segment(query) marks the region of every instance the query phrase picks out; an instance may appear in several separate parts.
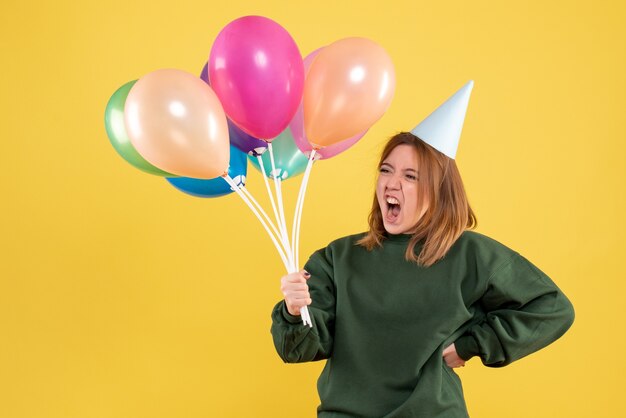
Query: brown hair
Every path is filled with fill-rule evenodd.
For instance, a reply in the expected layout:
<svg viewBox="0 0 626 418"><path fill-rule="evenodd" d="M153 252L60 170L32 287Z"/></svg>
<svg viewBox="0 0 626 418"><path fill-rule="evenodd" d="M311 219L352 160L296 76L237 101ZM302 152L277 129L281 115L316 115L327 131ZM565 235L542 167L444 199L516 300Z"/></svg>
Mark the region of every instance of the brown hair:
<svg viewBox="0 0 626 418"><path fill-rule="evenodd" d="M415 226L406 251L405 258L425 267L431 266L445 255L464 230L476 228L477 219L469 204L459 171L454 160L448 157L409 132L402 132L390 138L383 150L378 166L378 169L396 146L406 144L415 147L418 157L418 194L427 198L420 199L417 210L421 214L426 200L428 207ZM383 216L375 193L374 194L373 205L368 219L369 227L368 233L355 244L364 246L369 251L382 245L386 233L383 222ZM418 257L415 253L415 245L423 239L423 246Z"/></svg>

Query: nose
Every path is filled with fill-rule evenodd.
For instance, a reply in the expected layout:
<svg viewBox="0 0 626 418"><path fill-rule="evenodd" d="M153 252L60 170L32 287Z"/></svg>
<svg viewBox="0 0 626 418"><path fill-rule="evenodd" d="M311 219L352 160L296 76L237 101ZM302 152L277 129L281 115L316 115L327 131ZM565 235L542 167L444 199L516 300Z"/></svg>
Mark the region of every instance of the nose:
<svg viewBox="0 0 626 418"><path fill-rule="evenodd" d="M387 188L392 189L400 189L401 185L400 176L398 173L393 173L388 179L387 184Z"/></svg>

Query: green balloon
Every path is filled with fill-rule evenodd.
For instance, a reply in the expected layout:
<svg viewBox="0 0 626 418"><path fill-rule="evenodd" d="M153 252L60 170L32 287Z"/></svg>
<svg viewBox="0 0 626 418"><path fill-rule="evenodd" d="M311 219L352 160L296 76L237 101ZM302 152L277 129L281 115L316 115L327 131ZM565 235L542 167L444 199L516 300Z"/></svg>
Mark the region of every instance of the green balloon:
<svg viewBox="0 0 626 418"><path fill-rule="evenodd" d="M300 150L295 143L289 127L287 127L282 133L271 142L274 158L277 177L283 180L302 174L305 170L308 162L308 158ZM270 178L275 177L271 175L272 168L269 149L261 155L266 176ZM247 155L253 165L259 172L261 169L257 157Z"/></svg>
<svg viewBox="0 0 626 418"><path fill-rule="evenodd" d="M124 106L130 90L137 81L136 79L125 84L114 93L107 104L105 112L105 126L108 137L116 152L129 163L135 167L147 173L165 177L179 177L162 170L152 165L139 154L133 146L127 134L124 119Z"/></svg>

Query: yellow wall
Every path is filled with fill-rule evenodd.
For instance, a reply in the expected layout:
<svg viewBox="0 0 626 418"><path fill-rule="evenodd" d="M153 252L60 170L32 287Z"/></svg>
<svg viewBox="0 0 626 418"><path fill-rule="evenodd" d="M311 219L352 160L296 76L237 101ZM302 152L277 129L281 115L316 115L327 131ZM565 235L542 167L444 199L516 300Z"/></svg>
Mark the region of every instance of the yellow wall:
<svg viewBox="0 0 626 418"><path fill-rule="evenodd" d="M520 252L546 272L573 301L577 316L572 329L553 345L503 369L486 369L477 357L460 370L472 417L626 417L624 402L624 273L625 151L623 120L626 108L624 3L619 1L441 2L321 1L297 4L292 1L190 1L22 2L8 0L0 5L0 109L1 165L0 417L86 418L312 416L318 401L315 382L323 364L284 365L275 353L269 332L271 307L280 299L279 279L283 273L279 259L255 218L235 195L213 200L196 199L175 191L165 180L135 170L115 153L104 132L104 108L111 94L121 85L154 70L174 67L198 74L219 30L235 17L258 13L278 21L292 34L303 54L346 36L365 36L382 44L393 58L397 73L397 92L390 110L358 145L344 154L314 166L303 217L302 257L337 237L364 229L373 190L374 166L382 141L397 131L410 129L469 79L476 81L457 158L481 231ZM300 177L285 184L288 213L292 212ZM260 175L253 171L248 186L259 197L265 193Z"/></svg>

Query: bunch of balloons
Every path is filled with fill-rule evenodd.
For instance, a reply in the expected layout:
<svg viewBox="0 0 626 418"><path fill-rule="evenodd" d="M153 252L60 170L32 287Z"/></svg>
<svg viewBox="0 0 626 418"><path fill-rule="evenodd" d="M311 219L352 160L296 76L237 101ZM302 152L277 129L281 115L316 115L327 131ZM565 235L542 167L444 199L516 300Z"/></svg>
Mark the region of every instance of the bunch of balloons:
<svg viewBox="0 0 626 418"><path fill-rule="evenodd" d="M355 144L388 109L395 91L395 75L392 61L383 48L371 40L360 38L345 38L313 51L303 60L295 41L285 29L273 20L259 16L245 16L231 22L221 30L214 42L200 77L177 69L160 69L125 84L114 93L106 106L105 123L107 134L115 150L128 162L144 172L163 177L178 190L197 197L217 197L236 192L252 210L264 226L289 272L297 271L299 230L305 191L313 161L333 157ZM263 174L275 218L274 223L245 186L248 158ZM282 201L281 182L304 172L289 240ZM309 315L303 311L303 322L311 326ZM268 178L274 181L276 200L270 188Z"/></svg>

